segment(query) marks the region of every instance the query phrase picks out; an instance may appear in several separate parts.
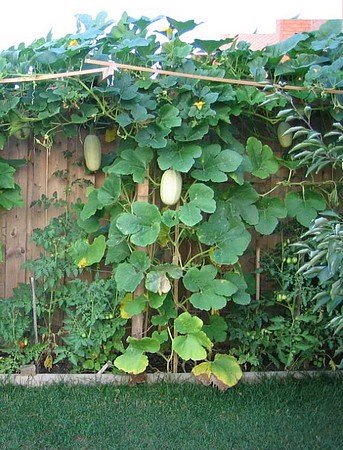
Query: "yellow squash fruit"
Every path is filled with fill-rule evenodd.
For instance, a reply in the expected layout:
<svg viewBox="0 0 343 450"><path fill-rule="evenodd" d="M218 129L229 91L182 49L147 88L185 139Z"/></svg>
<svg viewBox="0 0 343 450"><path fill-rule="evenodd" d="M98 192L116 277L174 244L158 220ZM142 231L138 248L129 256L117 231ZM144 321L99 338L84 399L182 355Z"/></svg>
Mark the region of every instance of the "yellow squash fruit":
<svg viewBox="0 0 343 450"><path fill-rule="evenodd" d="M99 169L101 165L101 144L99 139L95 134L90 134L85 137L84 143L84 154L85 164L89 171L95 171Z"/></svg>
<svg viewBox="0 0 343 450"><path fill-rule="evenodd" d="M292 142L293 134L291 133L284 135L284 134L287 130L291 128L291 126L286 122L281 122L278 127L277 132L278 139L281 146L281 147L286 148L291 146Z"/></svg>
<svg viewBox="0 0 343 450"><path fill-rule="evenodd" d="M163 174L161 179L160 190L160 196L161 200L164 204L169 206L174 205L179 201L181 195L182 185L182 179L181 174L177 171L171 169L167 169Z"/></svg>

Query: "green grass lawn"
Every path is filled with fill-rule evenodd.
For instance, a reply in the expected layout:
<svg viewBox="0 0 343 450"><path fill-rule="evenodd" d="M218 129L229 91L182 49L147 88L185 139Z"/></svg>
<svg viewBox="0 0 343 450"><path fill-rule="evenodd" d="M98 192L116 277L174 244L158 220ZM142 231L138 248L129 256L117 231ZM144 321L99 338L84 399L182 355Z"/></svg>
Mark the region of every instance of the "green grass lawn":
<svg viewBox="0 0 343 450"><path fill-rule="evenodd" d="M96 450L113 449L207 449L268 449L273 450L282 449L341 449L343 441L343 379L307 379L302 381L288 380L283 382L267 381L256 385L240 384L224 393L211 388L189 384L174 385L170 384L127 386L77 386L55 385L51 387L29 388L4 385L0 387L0 449L12 450L27 449L92 449Z"/></svg>

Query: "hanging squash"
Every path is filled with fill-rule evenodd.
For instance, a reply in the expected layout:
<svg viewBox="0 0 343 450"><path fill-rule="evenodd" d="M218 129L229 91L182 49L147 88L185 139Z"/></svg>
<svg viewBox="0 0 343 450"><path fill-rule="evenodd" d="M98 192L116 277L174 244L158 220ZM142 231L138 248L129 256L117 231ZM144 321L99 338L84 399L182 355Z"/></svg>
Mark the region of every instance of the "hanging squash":
<svg viewBox="0 0 343 450"><path fill-rule="evenodd" d="M95 134L90 134L85 137L84 143L84 154L85 164L88 169L93 172L99 169L101 165L101 144L99 139Z"/></svg>
<svg viewBox="0 0 343 450"><path fill-rule="evenodd" d="M291 133L284 135L284 134L287 130L291 128L291 126L286 122L281 122L278 127L277 132L278 139L281 146L284 148L290 147L292 143L293 134Z"/></svg>
<svg viewBox="0 0 343 450"><path fill-rule="evenodd" d="M164 204L169 206L174 205L179 201L181 195L182 185L182 179L181 174L177 171L171 169L167 169L163 174L161 179L160 190L160 196L161 200Z"/></svg>

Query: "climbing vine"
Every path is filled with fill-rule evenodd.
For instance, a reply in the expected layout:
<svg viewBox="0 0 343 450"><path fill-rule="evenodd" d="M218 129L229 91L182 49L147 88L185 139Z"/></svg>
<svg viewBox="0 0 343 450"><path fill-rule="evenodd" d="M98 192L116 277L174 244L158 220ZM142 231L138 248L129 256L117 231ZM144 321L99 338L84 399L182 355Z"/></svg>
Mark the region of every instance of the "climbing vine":
<svg viewBox="0 0 343 450"><path fill-rule="evenodd" d="M181 22L168 18L169 26L167 32L152 32L153 22L146 18L134 19L125 15L114 25L103 12L95 18L79 14L77 32L58 39L49 36L36 40L31 45L8 49L0 54L0 66L2 77L66 72L89 68L86 59L115 62L194 74L193 79L176 76L151 75L142 71L117 70L105 78L92 74L39 81L0 85L0 142L3 147L9 138L34 139L37 144L51 149L53 140L60 134L76 138L87 133L103 135L106 142L113 144L113 161L104 160L100 169L107 175L102 187L88 189L88 201L77 209L77 221L88 237L75 241L70 250L75 266L80 269L103 263L111 268L123 320L143 315L145 325L140 336L128 336L123 353L114 360L114 367L132 374L142 373L148 366L148 354L157 353L165 359L168 369L175 357L194 362L193 373L204 382L226 387L235 384L242 374L234 356L216 348L218 331L224 322L222 314L230 303L247 306L252 299L240 258L247 252L253 235L271 235L282 221L292 218L307 228L320 212L339 205L341 180L334 171L330 179L315 178L327 165L332 153L342 155L342 147L336 136L341 136L342 94L326 92L327 88L342 89L340 21L327 22L319 31L299 34L261 51L252 51L248 43L228 39L221 41L195 40L192 44L182 41L182 35L196 27L194 21ZM17 162L0 160L0 205L6 209L21 205L20 190L13 178ZM159 193L162 174L168 170L179 172L182 182L181 197L175 206L162 204ZM264 82L264 87L213 82L197 79L200 75ZM137 199L137 187L141 184L149 185L148 202ZM272 186L264 191L260 181L271 179ZM287 83L303 89L287 91L281 88ZM285 122L290 126L278 136L278 125ZM314 161L313 154L319 152L322 156Z"/></svg>

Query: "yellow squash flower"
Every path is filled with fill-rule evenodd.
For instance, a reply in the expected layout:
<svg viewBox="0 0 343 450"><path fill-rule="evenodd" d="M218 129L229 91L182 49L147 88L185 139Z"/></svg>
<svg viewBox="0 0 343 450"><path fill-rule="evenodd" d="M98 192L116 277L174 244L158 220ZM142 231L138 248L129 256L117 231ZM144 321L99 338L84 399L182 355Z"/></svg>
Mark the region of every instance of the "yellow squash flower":
<svg viewBox="0 0 343 450"><path fill-rule="evenodd" d="M74 47L78 45L79 45L78 40L74 39L70 41L68 45L70 47Z"/></svg>
<svg viewBox="0 0 343 450"><path fill-rule="evenodd" d="M83 258L78 262L77 267L79 268L83 268L87 266L87 260L85 257Z"/></svg>
<svg viewBox="0 0 343 450"><path fill-rule="evenodd" d="M195 101L194 106L199 110L201 110L205 104L205 102L201 100L200 100L196 102Z"/></svg>

